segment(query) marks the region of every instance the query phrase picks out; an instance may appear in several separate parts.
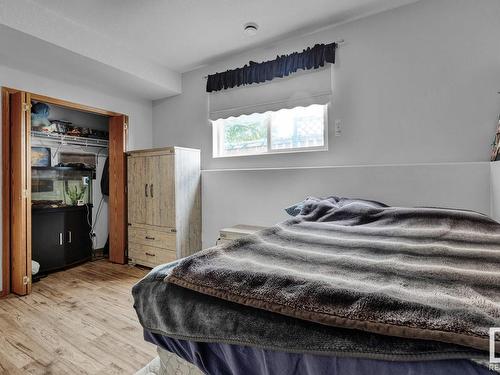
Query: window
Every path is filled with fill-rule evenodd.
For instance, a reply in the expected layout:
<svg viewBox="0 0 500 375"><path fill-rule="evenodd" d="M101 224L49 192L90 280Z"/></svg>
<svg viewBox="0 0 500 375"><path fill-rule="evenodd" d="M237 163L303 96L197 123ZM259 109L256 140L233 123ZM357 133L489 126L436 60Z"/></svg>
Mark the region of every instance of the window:
<svg viewBox="0 0 500 375"><path fill-rule="evenodd" d="M213 129L213 157L220 157L239 156L287 152L314 151L327 150L327 136L328 132L327 125L327 105L314 104L306 107L297 107L290 109L282 109L278 111L270 111L263 113L257 113L212 121Z"/></svg>

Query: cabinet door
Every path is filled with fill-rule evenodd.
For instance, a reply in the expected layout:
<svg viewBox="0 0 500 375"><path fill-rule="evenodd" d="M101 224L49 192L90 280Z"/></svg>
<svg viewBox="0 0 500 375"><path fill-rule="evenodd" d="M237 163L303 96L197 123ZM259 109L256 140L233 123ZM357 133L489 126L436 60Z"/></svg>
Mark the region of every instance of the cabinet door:
<svg viewBox="0 0 500 375"><path fill-rule="evenodd" d="M64 213L39 210L34 210L32 216L32 259L40 264L39 274L43 274L58 269L63 268L65 264L64 248L65 244L64 225Z"/></svg>
<svg viewBox="0 0 500 375"><path fill-rule="evenodd" d="M91 229L87 220L87 216L88 212L86 207L79 207L78 209L70 210L65 212L64 228L65 248L64 246L65 261L66 265L71 265L90 258L91 256L91 248L90 231Z"/></svg>
<svg viewBox="0 0 500 375"><path fill-rule="evenodd" d="M146 224L146 200L149 195L149 184L148 157L128 157L128 170L127 174L128 184L128 222L135 224Z"/></svg>
<svg viewBox="0 0 500 375"><path fill-rule="evenodd" d="M147 224L156 226L174 228L176 227L175 220L175 175L174 155L161 155L159 156L152 156L148 158L148 166L150 183L149 192L149 199L147 199Z"/></svg>

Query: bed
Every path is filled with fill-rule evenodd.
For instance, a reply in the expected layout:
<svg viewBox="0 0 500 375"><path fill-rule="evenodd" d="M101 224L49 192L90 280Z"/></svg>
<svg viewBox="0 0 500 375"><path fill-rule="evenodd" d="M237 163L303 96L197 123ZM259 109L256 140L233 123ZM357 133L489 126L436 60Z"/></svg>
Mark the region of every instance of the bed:
<svg viewBox="0 0 500 375"><path fill-rule="evenodd" d="M180 374L375 374L488 374L497 369L489 361L489 328L500 327L500 224L479 213L453 209L389 207L379 202L333 197L323 199L310 198L289 210L293 217L275 226L230 243L204 250L192 256L155 268L133 288L134 303L146 340L158 346L159 374L169 366Z"/></svg>

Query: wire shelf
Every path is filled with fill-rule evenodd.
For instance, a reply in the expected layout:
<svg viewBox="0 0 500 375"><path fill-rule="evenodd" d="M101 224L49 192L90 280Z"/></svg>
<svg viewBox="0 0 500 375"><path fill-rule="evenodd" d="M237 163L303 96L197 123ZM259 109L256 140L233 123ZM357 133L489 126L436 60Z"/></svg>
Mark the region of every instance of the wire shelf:
<svg viewBox="0 0 500 375"><path fill-rule="evenodd" d="M61 144L76 145L90 147L94 147L109 148L109 141L104 139L89 138L85 137L70 136L61 134L46 132L35 131L31 130L31 136L36 138L49 140L57 142Z"/></svg>

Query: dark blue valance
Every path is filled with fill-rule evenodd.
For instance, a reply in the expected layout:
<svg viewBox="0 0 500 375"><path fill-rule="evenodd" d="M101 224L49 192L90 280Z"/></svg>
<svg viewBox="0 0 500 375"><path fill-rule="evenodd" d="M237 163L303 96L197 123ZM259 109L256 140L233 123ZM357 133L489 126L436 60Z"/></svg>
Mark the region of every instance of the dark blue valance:
<svg viewBox="0 0 500 375"><path fill-rule="evenodd" d="M207 82L206 91L211 92L254 83L260 83L271 80L277 77L282 77L290 75L300 69L304 70L315 69L322 67L327 63L335 63L335 52L337 45L335 42L330 44L317 44L311 48L309 47L301 52L295 52L291 54L279 56L274 60L257 63L250 60L249 64L237 69L229 70L225 72L208 75Z"/></svg>

